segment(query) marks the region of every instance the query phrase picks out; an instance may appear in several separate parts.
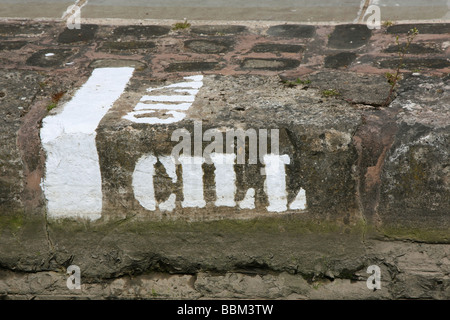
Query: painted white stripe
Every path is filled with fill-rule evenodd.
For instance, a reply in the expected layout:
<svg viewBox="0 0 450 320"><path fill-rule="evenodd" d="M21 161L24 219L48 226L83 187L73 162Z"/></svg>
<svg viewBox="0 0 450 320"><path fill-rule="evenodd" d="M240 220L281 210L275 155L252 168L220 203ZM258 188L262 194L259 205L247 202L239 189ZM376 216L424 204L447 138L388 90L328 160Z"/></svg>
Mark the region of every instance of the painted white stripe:
<svg viewBox="0 0 450 320"><path fill-rule="evenodd" d="M43 119L40 135L43 146L47 156L45 177L42 182L42 186L47 202L48 216L52 218L79 217L95 220L101 217L102 203L101 176L98 155L95 141L97 125L122 93L133 73L134 68L103 68L95 69L86 83L78 90L70 101L62 107L60 112L55 115L50 115Z"/></svg>
<svg viewBox="0 0 450 320"><path fill-rule="evenodd" d="M132 184L135 197L138 201L145 209L154 211L156 208L156 201L155 197L153 177L155 172L154 165L157 161L156 157L152 155L143 155L138 161L135 167L132 178Z"/></svg>
<svg viewBox="0 0 450 320"><path fill-rule="evenodd" d="M202 80L204 76L200 75L183 77L184 80L194 80L192 81L185 81L157 88L148 88L147 91L150 92L168 88L175 93L188 93L188 95L182 95L178 94L172 95L166 93L165 91L163 95L145 95L141 97L140 101L133 110L123 117L123 118L136 123L159 124L168 124L177 122L183 120L187 115L183 112L190 108L195 100L196 95L203 84ZM174 110L165 112L163 117L151 116L154 110ZM172 115L172 117L168 117L165 115ZM173 88L182 88L180 89L171 89Z"/></svg>
<svg viewBox="0 0 450 320"><path fill-rule="evenodd" d="M233 207L237 204L235 202L236 186L236 174L234 168L234 163L237 155L233 154L211 153L210 157L215 167L215 175L216 197L215 206L222 206Z"/></svg>
<svg viewBox="0 0 450 320"><path fill-rule="evenodd" d="M204 161L203 157L199 157L179 156L179 162L181 163L182 167L183 193L184 199L182 202L182 207L195 207L202 208L206 206L203 194L203 174L202 165Z"/></svg>
<svg viewBox="0 0 450 320"><path fill-rule="evenodd" d="M281 212L287 210L287 203L286 180L285 165L290 163L290 159L288 155L283 155L267 154L262 158L264 159L266 179L265 182L265 188L269 203L267 210L273 212Z"/></svg>

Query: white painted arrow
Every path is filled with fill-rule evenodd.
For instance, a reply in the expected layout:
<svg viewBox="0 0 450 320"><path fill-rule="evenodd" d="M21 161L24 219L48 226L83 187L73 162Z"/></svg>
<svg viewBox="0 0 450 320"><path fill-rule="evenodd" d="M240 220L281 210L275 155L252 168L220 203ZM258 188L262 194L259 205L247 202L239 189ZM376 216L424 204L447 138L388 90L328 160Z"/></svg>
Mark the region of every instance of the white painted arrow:
<svg viewBox="0 0 450 320"><path fill-rule="evenodd" d="M47 213L50 218L80 217L95 220L101 217L102 205L102 193L101 176L98 155L95 142L96 129L100 121L123 92L135 69L128 67L122 68L96 68L86 83L79 89L68 103L64 105L58 113L44 118L40 134L42 143L46 153L46 170L42 185L47 202Z"/></svg>

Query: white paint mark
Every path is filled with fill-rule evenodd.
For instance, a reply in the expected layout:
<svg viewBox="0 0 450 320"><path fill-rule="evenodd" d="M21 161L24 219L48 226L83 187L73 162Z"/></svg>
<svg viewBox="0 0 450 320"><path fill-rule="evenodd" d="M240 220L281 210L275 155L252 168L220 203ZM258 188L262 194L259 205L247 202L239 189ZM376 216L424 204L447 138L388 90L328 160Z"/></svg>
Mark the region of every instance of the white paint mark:
<svg viewBox="0 0 450 320"><path fill-rule="evenodd" d="M134 68L103 68L95 69L89 79L75 94L71 101L64 105L60 112L43 119L40 135L42 143L47 155L45 176L42 186L47 202L48 216L56 218L61 217L80 217L95 220L101 217L102 201L101 174L95 140L96 135L95 131L100 121L120 96L132 75Z"/></svg>
<svg viewBox="0 0 450 320"><path fill-rule="evenodd" d="M244 198L239 204L240 209L254 209L255 207L255 191L253 188L249 188L246 193L245 197Z"/></svg>
<svg viewBox="0 0 450 320"><path fill-rule="evenodd" d="M179 156L179 162L181 163L182 167L183 193L184 199L182 202L182 207L197 207L202 208L206 206L203 194L203 174L202 165L205 158L199 157Z"/></svg>
<svg viewBox="0 0 450 320"><path fill-rule="evenodd" d="M161 211L167 211L171 212L175 209L176 205L176 195L172 193L169 197L165 202L159 204L159 206L158 206Z"/></svg>
<svg viewBox="0 0 450 320"><path fill-rule="evenodd" d="M158 102L192 102L195 100L195 96L187 95L170 95L156 96L152 96L144 95L141 99L140 101L143 102L149 101Z"/></svg>
<svg viewBox="0 0 450 320"><path fill-rule="evenodd" d="M294 210L302 210L306 209L306 194L304 189L302 188L301 187L296 197L291 203L289 206L289 209Z"/></svg>
<svg viewBox="0 0 450 320"><path fill-rule="evenodd" d="M222 206L233 207L237 204L235 202L236 186L236 174L234 170L234 165L236 157L235 153L231 154L213 153L210 156L211 160L214 164L215 168L215 175L216 197L215 206Z"/></svg>
<svg viewBox="0 0 450 320"><path fill-rule="evenodd" d="M160 156L158 159L164 167L168 176L171 178L173 183L176 183L177 181L176 169L175 164L175 160L173 156Z"/></svg>
<svg viewBox="0 0 450 320"><path fill-rule="evenodd" d="M164 167L168 176L171 178L173 183L177 182L177 178L174 158L170 156L161 156L158 158L150 154L148 154L141 157L138 161L135 167L132 178L132 185L135 197L138 201L145 209L153 211L156 209L157 202L155 198L155 192L153 179L155 174L155 165L158 159ZM167 200L158 205L159 209L163 211L173 211L176 206L176 195L172 193L169 196Z"/></svg>
<svg viewBox="0 0 450 320"><path fill-rule="evenodd" d="M288 155L283 155L267 154L262 158L264 159L266 180L265 181L265 188L269 203L267 210L273 212L281 212L287 210L287 201L286 182L285 165L290 163L290 159Z"/></svg>
<svg viewBox="0 0 450 320"><path fill-rule="evenodd" d="M200 75L194 76L184 77L183 80L193 80L191 81L185 81L157 88L148 88L146 92L156 92L163 89L164 94L145 95L141 97L140 101L133 110L123 117L123 118L136 123L159 124L168 124L178 122L184 119L186 115L184 111L188 110L195 100L196 95L203 84L202 80L204 76ZM172 110L160 115L150 116L153 112L159 110ZM167 89L171 89L174 94L167 94ZM172 115L171 117L167 117L167 115Z"/></svg>
<svg viewBox="0 0 450 320"><path fill-rule="evenodd" d="M153 177L155 172L154 165L157 161L156 157L152 155L143 155L138 161L135 167L132 178L132 184L135 197L142 206L146 209L152 211L156 209L156 202L154 188Z"/></svg>
<svg viewBox="0 0 450 320"><path fill-rule="evenodd" d="M47 53L46 52L45 57L49 57L54 56L54 53Z"/></svg>

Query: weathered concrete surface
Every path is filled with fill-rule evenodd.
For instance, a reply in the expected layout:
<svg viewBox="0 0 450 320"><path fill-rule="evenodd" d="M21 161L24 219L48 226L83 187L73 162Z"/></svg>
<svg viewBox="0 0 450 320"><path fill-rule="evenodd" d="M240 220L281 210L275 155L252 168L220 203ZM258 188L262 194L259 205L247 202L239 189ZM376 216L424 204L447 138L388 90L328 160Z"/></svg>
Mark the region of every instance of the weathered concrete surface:
<svg viewBox="0 0 450 320"><path fill-rule="evenodd" d="M0 25L2 70L0 81L1 125L0 226L0 294L5 298L180 298L385 299L416 298L449 299L449 260L449 121L448 34L434 33L431 26L416 41L439 50L416 50L407 57L447 60L447 64L437 66L425 64L418 70L403 70L403 78L390 106L382 106L390 87L379 61L397 58L389 49L395 41L395 35L376 30L356 48L334 43L333 34L347 32L351 27L316 26L299 35L282 33L286 28L240 28L227 33L211 26L178 32L165 28L94 26L82 41L74 41L62 25L22 26L13 23ZM50 197L45 182L50 168L48 142L41 142L43 129L53 117L64 112L96 71L110 68L135 69L126 87L95 128L95 144L101 176L100 220L82 219L49 210ZM208 129L256 129L279 130L279 151L289 159L276 181L285 181L286 198L276 198L269 188L267 162L236 164L221 177L235 181L218 188L218 166L208 163L201 165L204 205L188 205L187 166L175 165L174 176L164 159L178 142L170 140L175 129L185 129L193 135L201 119L203 135ZM129 117L145 96L176 98L173 85L183 83L187 94L194 99L181 120L166 124L176 114L148 109L148 99L140 117ZM137 162L156 156L154 171L154 199L149 192L140 197L136 182L140 174L150 174L150 165L136 172ZM82 269L82 290L70 290L66 286L66 267L75 264ZM379 265L382 275L382 289L374 291L366 287L368 265ZM235 185L232 201L221 205L217 195ZM66 150L65 159L84 157ZM294 202L304 189L305 202ZM251 150L247 144L237 155ZM81 167L74 177L83 178ZM202 150L211 143L203 141Z"/></svg>

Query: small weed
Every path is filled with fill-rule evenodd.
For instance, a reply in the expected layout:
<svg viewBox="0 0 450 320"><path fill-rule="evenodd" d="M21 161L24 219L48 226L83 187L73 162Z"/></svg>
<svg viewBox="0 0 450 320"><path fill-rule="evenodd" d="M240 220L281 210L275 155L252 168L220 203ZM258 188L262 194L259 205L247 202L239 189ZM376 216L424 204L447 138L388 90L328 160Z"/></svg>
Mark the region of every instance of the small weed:
<svg viewBox="0 0 450 320"><path fill-rule="evenodd" d="M393 25L394 23L392 21L388 20L386 21L384 21L383 24L384 27L389 27Z"/></svg>
<svg viewBox="0 0 450 320"><path fill-rule="evenodd" d="M387 79L389 84L392 85L394 84L394 80L395 76L391 73L387 72L385 74L386 79Z"/></svg>
<svg viewBox="0 0 450 320"><path fill-rule="evenodd" d="M329 97L336 96L340 95L340 94L337 90L333 89L326 89L321 92L324 97Z"/></svg>
<svg viewBox="0 0 450 320"><path fill-rule="evenodd" d="M182 22L179 22L174 24L172 28L172 30L176 31L177 30L182 30L187 29L191 27L191 25L186 19Z"/></svg>
<svg viewBox="0 0 450 320"><path fill-rule="evenodd" d="M396 69L394 74L386 73L386 76L391 87L387 97L385 101L382 106L384 107L388 105L391 101L391 97L393 93L397 86L398 81L401 79L400 69L405 66L403 62L405 54L408 52L408 49L415 37L419 32L417 28L413 28L408 31L405 44L401 46L398 35L396 38L396 43L398 47L397 53L399 58L399 62Z"/></svg>
<svg viewBox="0 0 450 320"><path fill-rule="evenodd" d="M320 283L316 282L312 283L312 286L314 290L318 290L320 286Z"/></svg>
<svg viewBox="0 0 450 320"><path fill-rule="evenodd" d="M54 109L57 105L58 104L53 102L48 105L47 106L47 111L52 111L50 110Z"/></svg>
<svg viewBox="0 0 450 320"><path fill-rule="evenodd" d="M47 106L47 111L50 111L56 107L59 101L65 93L66 92L61 91L53 94L52 94L51 98L52 100L50 104L48 105Z"/></svg>
<svg viewBox="0 0 450 320"><path fill-rule="evenodd" d="M309 84L312 82L308 79L304 80L302 80L299 78L297 78L295 82L296 84L300 84L305 85L305 84Z"/></svg>
<svg viewBox="0 0 450 320"><path fill-rule="evenodd" d="M294 87L298 85L307 85L311 83L311 81L309 79L303 80L299 78L298 77L295 81L291 81L287 80L283 81L283 84L288 87Z"/></svg>

